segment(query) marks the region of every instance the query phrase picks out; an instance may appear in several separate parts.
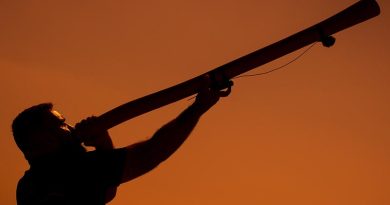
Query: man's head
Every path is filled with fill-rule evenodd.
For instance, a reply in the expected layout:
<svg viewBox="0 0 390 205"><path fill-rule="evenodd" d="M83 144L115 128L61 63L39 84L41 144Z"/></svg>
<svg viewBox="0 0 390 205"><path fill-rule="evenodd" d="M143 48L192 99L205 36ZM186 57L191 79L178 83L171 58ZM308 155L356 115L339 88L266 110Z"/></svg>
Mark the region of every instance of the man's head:
<svg viewBox="0 0 390 205"><path fill-rule="evenodd" d="M49 154L62 151L65 149L69 149L73 147L81 147L81 146L77 139L71 135L73 128L65 123L65 118L58 112L53 109L53 105L50 103L45 103L36 105L25 110L18 115L13 122L12 129L15 141L18 146L24 154L27 160L33 160L36 158Z"/></svg>

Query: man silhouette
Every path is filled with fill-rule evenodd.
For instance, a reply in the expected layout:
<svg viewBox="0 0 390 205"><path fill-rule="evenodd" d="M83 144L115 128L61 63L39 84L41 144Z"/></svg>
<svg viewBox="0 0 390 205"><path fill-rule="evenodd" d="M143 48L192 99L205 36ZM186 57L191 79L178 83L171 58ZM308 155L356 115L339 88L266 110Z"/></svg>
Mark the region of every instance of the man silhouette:
<svg viewBox="0 0 390 205"><path fill-rule="evenodd" d="M17 205L100 205L110 202L115 196L117 186L142 175L150 171L176 151L185 140L196 125L200 117L214 105L223 96L228 96L224 92L211 89L204 89L198 94L194 103L185 110L176 118L158 130L150 139L122 148L114 148L107 130L91 129L91 125L96 121L97 117L90 117L77 124L74 128L66 123L64 118L58 111L54 110L51 103L40 104L25 110L16 117L12 125L13 133L16 143L23 153L30 165L30 168L19 181L17 189ZM95 151L86 151L82 143L86 146L94 147Z"/></svg>

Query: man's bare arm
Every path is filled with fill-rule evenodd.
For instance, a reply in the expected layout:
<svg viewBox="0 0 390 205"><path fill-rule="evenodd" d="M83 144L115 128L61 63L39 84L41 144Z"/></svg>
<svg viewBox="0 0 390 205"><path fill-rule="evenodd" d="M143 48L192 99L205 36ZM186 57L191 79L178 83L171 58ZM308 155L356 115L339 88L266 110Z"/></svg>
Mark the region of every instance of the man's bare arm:
<svg viewBox="0 0 390 205"><path fill-rule="evenodd" d="M122 179L122 183L126 182L142 175L148 172L164 161L178 149L188 137L196 125L202 115L216 103L221 95L219 91L213 91L208 89L198 94L196 101L176 118L158 130L150 139L127 147L127 154Z"/></svg>

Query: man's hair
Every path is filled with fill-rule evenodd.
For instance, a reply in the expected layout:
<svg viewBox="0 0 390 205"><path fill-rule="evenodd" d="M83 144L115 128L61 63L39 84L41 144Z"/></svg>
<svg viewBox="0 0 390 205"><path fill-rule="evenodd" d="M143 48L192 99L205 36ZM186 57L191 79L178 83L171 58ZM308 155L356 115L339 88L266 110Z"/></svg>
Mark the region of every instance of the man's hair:
<svg viewBox="0 0 390 205"><path fill-rule="evenodd" d="M25 110L18 115L14 120L12 124L12 130L15 142L20 149L24 152L27 145L31 138L31 134L44 127L44 120L47 119L47 113L51 111L53 107L53 103L43 103L31 107Z"/></svg>

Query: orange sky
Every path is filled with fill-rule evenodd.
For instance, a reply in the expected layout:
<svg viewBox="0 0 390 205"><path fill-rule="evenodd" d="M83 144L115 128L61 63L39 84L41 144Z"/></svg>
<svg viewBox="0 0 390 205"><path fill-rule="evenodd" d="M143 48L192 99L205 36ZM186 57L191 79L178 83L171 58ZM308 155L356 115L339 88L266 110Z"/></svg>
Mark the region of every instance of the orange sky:
<svg viewBox="0 0 390 205"><path fill-rule="evenodd" d="M284 69L265 76L236 80L233 93L205 115L192 135L176 154L152 172L120 187L116 198L110 205L136 204L141 205L214 205L218 204L231 205L241 204L294 205L386 205L390 204L390 69L389 17L387 10L390 6L389 1L381 0L382 14L376 18L335 35L337 41L334 47L327 49L318 44L302 58ZM184 81L243 55L286 37L326 18L356 2L352 0L287 0L257 1L250 0L184 1L71 1L0 1L0 57L2 106L0 110L0 179L2 183L0 197L2 204L16 204L15 195L16 183L29 166L13 142L10 125L14 117L25 108L38 103L52 101L72 124L92 114L98 115L123 103ZM116 146L121 147L146 138L192 102L184 100L164 108L132 120L110 130ZM275 68L287 62L299 54L298 52L254 70L259 71Z"/></svg>

